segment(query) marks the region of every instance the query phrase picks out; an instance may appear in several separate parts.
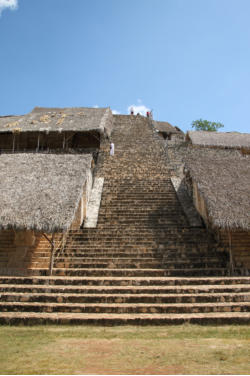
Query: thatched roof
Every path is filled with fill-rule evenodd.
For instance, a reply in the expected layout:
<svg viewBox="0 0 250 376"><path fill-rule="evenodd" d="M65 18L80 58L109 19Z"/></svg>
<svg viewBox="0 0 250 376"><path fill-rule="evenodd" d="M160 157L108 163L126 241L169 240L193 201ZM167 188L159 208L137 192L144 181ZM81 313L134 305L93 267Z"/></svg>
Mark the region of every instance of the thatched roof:
<svg viewBox="0 0 250 376"><path fill-rule="evenodd" d="M0 156L0 228L30 229L50 233L58 231L63 232L69 229L75 215L82 194L87 172L91 166L92 156L88 154L84 155L28 154L4 154Z"/></svg>
<svg viewBox="0 0 250 376"><path fill-rule="evenodd" d="M0 132L45 132L47 133L51 131L55 132L70 131L87 132L92 131L96 131L103 134L105 131L110 134L110 121L112 118L112 113L110 108L84 108L80 107L76 108L44 108L36 107L31 113L21 116L0 117Z"/></svg>
<svg viewBox="0 0 250 376"><path fill-rule="evenodd" d="M185 167L186 173L190 175L193 180L197 183L199 192L205 201L208 212L209 220L214 227L233 230L237 229L250 230L250 156L242 156L238 151L234 150L206 149L202 149L191 151L187 159Z"/></svg>
<svg viewBox="0 0 250 376"><path fill-rule="evenodd" d="M220 132L198 131L187 131L187 139L191 140L192 144L195 145L211 147L234 148L245 148L250 149L250 133L228 132Z"/></svg>
<svg viewBox="0 0 250 376"><path fill-rule="evenodd" d="M170 124L171 123L159 121L154 121L153 123L155 127L159 132L166 133L180 133L180 130Z"/></svg>

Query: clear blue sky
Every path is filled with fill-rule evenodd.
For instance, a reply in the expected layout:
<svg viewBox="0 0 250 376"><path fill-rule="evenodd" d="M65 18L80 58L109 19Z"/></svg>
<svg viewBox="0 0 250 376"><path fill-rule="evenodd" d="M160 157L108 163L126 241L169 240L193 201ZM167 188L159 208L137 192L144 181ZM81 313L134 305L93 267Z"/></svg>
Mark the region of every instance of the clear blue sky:
<svg viewBox="0 0 250 376"><path fill-rule="evenodd" d="M60 107L83 106L109 106L113 110L126 114L130 105L144 106L154 110L154 117L158 120L168 121L184 130L190 129L192 121L201 118L225 124L224 131L250 132L250 0L19 0L17 9L11 9L6 5L15 5L18 0L0 0L1 17L0 24L0 114L24 114L36 106Z"/></svg>

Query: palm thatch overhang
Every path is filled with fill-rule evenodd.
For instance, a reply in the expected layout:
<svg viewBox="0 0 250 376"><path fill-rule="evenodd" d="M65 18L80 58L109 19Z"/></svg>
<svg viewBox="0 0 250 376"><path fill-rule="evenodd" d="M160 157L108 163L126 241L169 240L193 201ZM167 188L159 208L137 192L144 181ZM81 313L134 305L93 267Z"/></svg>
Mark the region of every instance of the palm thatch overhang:
<svg viewBox="0 0 250 376"><path fill-rule="evenodd" d="M238 150L200 148L198 149L189 150L185 164L184 171L188 182L191 178L197 185L198 190L206 205L210 225L215 228L234 231L239 229L246 231L250 231L250 156L243 156Z"/></svg>
<svg viewBox="0 0 250 376"><path fill-rule="evenodd" d="M162 132L160 133L175 134L183 134L183 132L177 127L173 126L169 123L167 122L157 121L153 121L153 124L157 131Z"/></svg>
<svg viewBox="0 0 250 376"><path fill-rule="evenodd" d="M188 131L187 134L186 139L196 146L215 147L221 148L250 149L250 133L228 132L220 132L198 131Z"/></svg>
<svg viewBox="0 0 250 376"><path fill-rule="evenodd" d="M110 108L86 108L82 107L72 108L46 108L36 107L28 114L21 116L6 116L0 117L0 133L39 132L43 132L47 133L52 132L57 132L59 133L68 131L85 132L96 131L101 134L106 134L110 135L112 128L112 113Z"/></svg>
<svg viewBox="0 0 250 376"><path fill-rule="evenodd" d="M82 196L87 173L91 167L92 155L86 155L26 154L4 154L0 156L0 229L32 230L49 233L58 232L65 232L70 228Z"/></svg>

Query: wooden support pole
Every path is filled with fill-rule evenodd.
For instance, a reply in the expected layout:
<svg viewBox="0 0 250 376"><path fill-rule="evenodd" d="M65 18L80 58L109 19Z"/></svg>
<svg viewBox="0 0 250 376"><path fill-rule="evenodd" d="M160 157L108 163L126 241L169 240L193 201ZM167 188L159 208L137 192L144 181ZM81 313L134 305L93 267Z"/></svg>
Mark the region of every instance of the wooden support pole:
<svg viewBox="0 0 250 376"><path fill-rule="evenodd" d="M234 262L233 258L232 243L232 234L230 230L228 231L229 243L229 247L230 263L230 275L234 275Z"/></svg>
<svg viewBox="0 0 250 376"><path fill-rule="evenodd" d="M63 134L63 151L65 148L65 131Z"/></svg>
<svg viewBox="0 0 250 376"><path fill-rule="evenodd" d="M40 147L40 132L38 135L37 143L37 147L36 151L38 152Z"/></svg>
<svg viewBox="0 0 250 376"><path fill-rule="evenodd" d="M13 143L12 152L14 152L15 148L15 133L13 133Z"/></svg>
<svg viewBox="0 0 250 376"><path fill-rule="evenodd" d="M50 266L49 270L50 276L52 275L54 262L55 246L54 238L55 234L52 234L51 247L51 251Z"/></svg>
<svg viewBox="0 0 250 376"><path fill-rule="evenodd" d="M55 244L54 237L55 239L55 235L53 232L51 239L49 239L47 235L44 232L43 235L47 240L50 243L51 247L50 261L49 270L49 274L51 277L53 270L54 259L55 249Z"/></svg>
<svg viewBox="0 0 250 376"><path fill-rule="evenodd" d="M63 252L65 247L68 235L68 230L65 234L64 232L61 240L60 248L60 252Z"/></svg>

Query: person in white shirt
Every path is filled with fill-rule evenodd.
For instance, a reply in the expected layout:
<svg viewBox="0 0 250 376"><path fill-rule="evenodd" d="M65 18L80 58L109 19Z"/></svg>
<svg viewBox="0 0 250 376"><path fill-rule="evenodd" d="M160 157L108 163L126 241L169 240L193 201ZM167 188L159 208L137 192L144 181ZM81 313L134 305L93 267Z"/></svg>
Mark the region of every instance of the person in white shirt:
<svg viewBox="0 0 250 376"><path fill-rule="evenodd" d="M110 156L114 156L114 144L115 143L111 142L110 147Z"/></svg>

